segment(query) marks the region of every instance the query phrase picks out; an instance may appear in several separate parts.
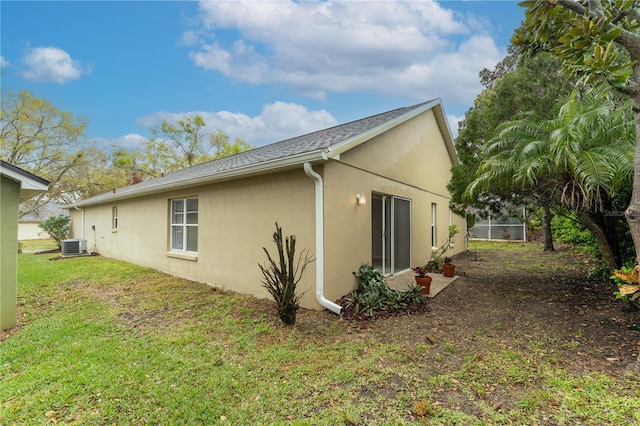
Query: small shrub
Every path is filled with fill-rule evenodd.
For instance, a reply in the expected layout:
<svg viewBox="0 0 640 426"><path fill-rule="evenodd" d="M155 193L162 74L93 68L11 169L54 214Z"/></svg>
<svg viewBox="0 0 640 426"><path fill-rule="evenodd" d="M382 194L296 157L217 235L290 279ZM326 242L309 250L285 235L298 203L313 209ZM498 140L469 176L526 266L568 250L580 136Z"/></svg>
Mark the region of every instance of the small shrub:
<svg viewBox="0 0 640 426"><path fill-rule="evenodd" d="M45 220L39 223L38 226L48 232L50 236L55 242L58 248L61 248L61 242L67 238L69 234L70 228L70 217L62 215L57 216L52 216Z"/></svg>
<svg viewBox="0 0 640 426"><path fill-rule="evenodd" d="M288 236L283 245L283 238L282 229L276 222L276 231L273 235L273 240L277 247L278 253L278 262L274 261L267 249L262 247L267 256L267 261L265 265L258 264L264 277L263 285L267 289L274 299L277 305L277 312L282 322L287 325L291 325L295 324L297 311L299 308L299 302L302 295L296 294L296 287L309 263L313 262L306 249L301 252L296 262L295 257L295 248L296 240L295 235Z"/></svg>
<svg viewBox="0 0 640 426"><path fill-rule="evenodd" d="M17 253L20 254L24 253L23 252L23 245L22 241L18 241Z"/></svg>
<svg viewBox="0 0 640 426"><path fill-rule="evenodd" d="M620 269L615 271L610 277L615 283L618 289L614 293L617 299L621 300L623 304L623 309L628 311L637 310L637 308L640 303L640 286L638 283L638 275L640 271L640 266L624 266Z"/></svg>
<svg viewBox="0 0 640 426"><path fill-rule="evenodd" d="M344 298L346 303L345 309L353 308L354 313L357 317L364 316L370 318L374 316L376 312L391 312L402 309L414 304L419 304L423 301L420 294L421 288L413 283L406 291L399 291L390 288L385 279L371 264L362 264L357 273L353 271L353 275L359 280L359 287Z"/></svg>

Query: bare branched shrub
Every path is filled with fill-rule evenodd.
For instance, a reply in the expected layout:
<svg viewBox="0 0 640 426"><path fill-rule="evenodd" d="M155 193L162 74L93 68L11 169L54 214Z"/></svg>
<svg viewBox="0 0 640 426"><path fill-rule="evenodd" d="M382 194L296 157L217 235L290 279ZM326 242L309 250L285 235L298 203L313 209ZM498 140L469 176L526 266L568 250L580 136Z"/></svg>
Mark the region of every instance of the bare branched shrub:
<svg viewBox="0 0 640 426"><path fill-rule="evenodd" d="M273 235L273 240L277 247L278 253L278 263L273 259L266 248L262 247L267 256L267 261L264 265L258 264L264 277L263 284L272 296L277 305L277 312L282 322L287 325L293 325L296 319L296 315L302 295L296 294L296 287L301 278L304 271L309 264L315 260L309 256L308 249L303 250L298 257L297 262L295 259L295 250L296 240L295 235L288 236L283 243L283 239L282 228L276 223L276 231Z"/></svg>

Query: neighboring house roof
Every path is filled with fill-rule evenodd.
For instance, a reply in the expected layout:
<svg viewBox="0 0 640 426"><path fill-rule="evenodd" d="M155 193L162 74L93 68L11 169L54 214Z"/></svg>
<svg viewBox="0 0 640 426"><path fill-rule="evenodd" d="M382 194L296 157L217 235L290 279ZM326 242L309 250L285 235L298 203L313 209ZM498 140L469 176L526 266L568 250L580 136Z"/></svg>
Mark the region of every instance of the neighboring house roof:
<svg viewBox="0 0 640 426"><path fill-rule="evenodd" d="M0 173L8 178L20 183L21 184L20 191L20 202L23 202L40 193L47 190L50 182L9 163L4 161L0 160Z"/></svg>
<svg viewBox="0 0 640 426"><path fill-rule="evenodd" d="M81 201L63 208L80 207L142 196L195 185L295 167L306 162L326 161L332 159L339 159L340 154L428 110L433 109L452 162L457 163L457 158L447 120L440 99L436 99L431 101L397 109L347 123L257 148L237 154L176 171L161 177L147 180L137 184L125 187Z"/></svg>
<svg viewBox="0 0 640 426"><path fill-rule="evenodd" d="M19 218L19 223L38 223L52 216L68 215L68 211L64 210L57 204L53 202L49 202L46 204L37 210L39 211L29 213Z"/></svg>

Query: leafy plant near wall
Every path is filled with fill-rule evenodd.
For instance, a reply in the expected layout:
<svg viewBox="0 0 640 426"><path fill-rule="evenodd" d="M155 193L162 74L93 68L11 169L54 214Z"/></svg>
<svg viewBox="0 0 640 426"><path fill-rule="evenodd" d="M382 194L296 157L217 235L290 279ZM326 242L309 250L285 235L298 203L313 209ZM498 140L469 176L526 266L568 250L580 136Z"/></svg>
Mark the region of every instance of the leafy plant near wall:
<svg viewBox="0 0 640 426"><path fill-rule="evenodd" d="M55 242L58 248L62 247L61 246L61 242L68 237L70 229L70 218L66 216L62 215L52 216L45 220L39 223L38 226L48 232L50 236Z"/></svg>
<svg viewBox="0 0 640 426"><path fill-rule="evenodd" d="M421 288L413 284L407 290L402 292L397 290L391 289L387 283L385 278L370 264L362 264L357 272L352 273L359 281L359 288L353 291L343 299L346 301L346 309L353 308L356 316L373 317L376 312L384 311L390 312L405 308L412 304L419 304L422 300L420 294Z"/></svg>
<svg viewBox="0 0 640 426"><path fill-rule="evenodd" d="M282 322L287 325L295 324L297 311L300 306L300 299L302 295L296 294L296 288L306 267L316 259L311 258L307 249L303 250L295 261L295 253L296 237L292 235L283 240L282 228L276 223L276 231L273 235L273 240L277 247L278 255L277 263L270 255L267 249L262 247L267 256L267 261L264 265L258 264L264 277L263 284L275 300L277 307L277 312Z"/></svg>

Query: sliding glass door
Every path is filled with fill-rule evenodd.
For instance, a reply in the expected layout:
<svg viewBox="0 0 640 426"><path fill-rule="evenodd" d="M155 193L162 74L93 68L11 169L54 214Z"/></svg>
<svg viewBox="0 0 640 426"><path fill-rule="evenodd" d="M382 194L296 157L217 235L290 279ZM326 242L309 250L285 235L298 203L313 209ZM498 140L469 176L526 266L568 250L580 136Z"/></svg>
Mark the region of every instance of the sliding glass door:
<svg viewBox="0 0 640 426"><path fill-rule="evenodd" d="M382 194L372 194L372 263L375 268L384 275L393 274L410 268L411 254L411 200Z"/></svg>

